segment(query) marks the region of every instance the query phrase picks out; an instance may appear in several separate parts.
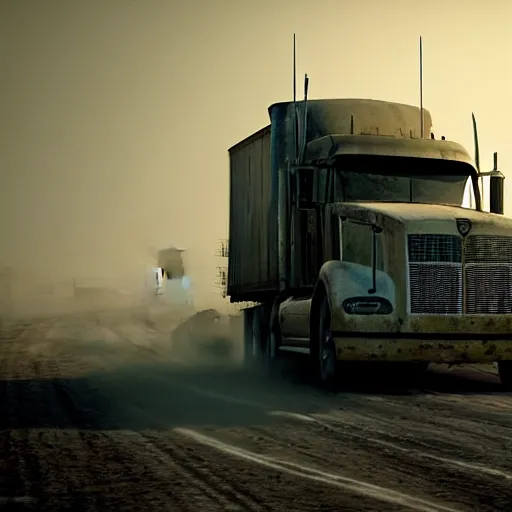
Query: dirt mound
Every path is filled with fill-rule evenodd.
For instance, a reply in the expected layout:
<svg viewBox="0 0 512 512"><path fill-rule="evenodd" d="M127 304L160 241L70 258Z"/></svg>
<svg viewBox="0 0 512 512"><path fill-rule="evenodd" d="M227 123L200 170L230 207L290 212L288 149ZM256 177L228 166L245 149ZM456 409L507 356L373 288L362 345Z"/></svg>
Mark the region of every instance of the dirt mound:
<svg viewBox="0 0 512 512"><path fill-rule="evenodd" d="M171 337L172 349L175 354L188 359L192 357L204 360L232 360L237 354L237 343L239 339L237 334L236 323L237 316L229 315L224 315L214 309L207 309L198 312L188 318L176 327L172 332Z"/></svg>

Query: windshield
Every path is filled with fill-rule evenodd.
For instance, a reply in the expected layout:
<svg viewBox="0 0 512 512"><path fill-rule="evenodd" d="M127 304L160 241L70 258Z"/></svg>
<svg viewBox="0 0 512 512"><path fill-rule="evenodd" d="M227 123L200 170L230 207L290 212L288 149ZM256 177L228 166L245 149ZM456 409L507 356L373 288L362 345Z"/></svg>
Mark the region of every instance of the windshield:
<svg viewBox="0 0 512 512"><path fill-rule="evenodd" d="M453 205L462 205L467 182L469 177L465 175L403 176L394 176L348 171L339 171L340 185L338 191L341 195L340 200L345 201L389 201L429 203Z"/></svg>

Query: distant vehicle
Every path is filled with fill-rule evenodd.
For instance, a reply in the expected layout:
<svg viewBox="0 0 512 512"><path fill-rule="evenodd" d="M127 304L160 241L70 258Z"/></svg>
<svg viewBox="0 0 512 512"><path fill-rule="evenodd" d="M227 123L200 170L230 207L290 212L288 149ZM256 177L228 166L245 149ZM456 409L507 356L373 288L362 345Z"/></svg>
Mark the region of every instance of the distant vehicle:
<svg viewBox="0 0 512 512"><path fill-rule="evenodd" d="M192 302L190 279L185 270L184 256L185 250L172 247L158 251L157 260L157 267L152 269L153 277L153 281L152 285L155 292L161 299L169 303L170 306L192 306Z"/></svg>
<svg viewBox="0 0 512 512"><path fill-rule="evenodd" d="M308 354L320 384L330 386L343 374L343 368L357 362L392 363L403 369L425 369L429 363L479 363L496 361L503 386L512 389L512 220L503 216L503 175L495 168L489 173L481 173L478 164L459 143L434 139L430 114L414 106L382 101L358 99L315 100L277 103L268 108L271 124L230 148L230 207L228 293L231 302L251 302L255 305L244 310L246 364L271 366L288 351ZM484 212L479 180L483 176L490 176L490 212ZM467 184L475 208L462 207Z"/></svg>

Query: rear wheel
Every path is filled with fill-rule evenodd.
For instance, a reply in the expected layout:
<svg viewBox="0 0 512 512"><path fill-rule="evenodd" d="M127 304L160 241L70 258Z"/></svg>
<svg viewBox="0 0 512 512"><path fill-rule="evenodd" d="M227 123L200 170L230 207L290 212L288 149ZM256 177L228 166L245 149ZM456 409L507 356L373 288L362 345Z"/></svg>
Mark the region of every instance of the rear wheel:
<svg viewBox="0 0 512 512"><path fill-rule="evenodd" d="M334 340L332 335L331 320L331 314L329 305L326 297L324 297L320 306L320 310L318 330L318 346L315 354L318 380L322 386L328 389L333 389L338 381L339 373L339 367L336 355Z"/></svg>
<svg viewBox="0 0 512 512"><path fill-rule="evenodd" d="M507 360L505 361L500 361L497 363L500 380L503 388L507 391L512 391L512 360Z"/></svg>
<svg viewBox="0 0 512 512"><path fill-rule="evenodd" d="M282 356L279 350L280 336L279 327L270 325L265 346L264 361L265 372L269 376L275 376L280 373L282 361Z"/></svg>
<svg viewBox="0 0 512 512"><path fill-rule="evenodd" d="M261 370L261 367L266 365L265 346L267 342L266 337L266 317L264 308L260 306L244 310L244 364L247 369Z"/></svg>
<svg viewBox="0 0 512 512"><path fill-rule="evenodd" d="M254 369L256 360L255 355L255 349L254 342L255 338L254 334L255 308L243 310L244 328L244 352L243 357L244 367L247 369Z"/></svg>

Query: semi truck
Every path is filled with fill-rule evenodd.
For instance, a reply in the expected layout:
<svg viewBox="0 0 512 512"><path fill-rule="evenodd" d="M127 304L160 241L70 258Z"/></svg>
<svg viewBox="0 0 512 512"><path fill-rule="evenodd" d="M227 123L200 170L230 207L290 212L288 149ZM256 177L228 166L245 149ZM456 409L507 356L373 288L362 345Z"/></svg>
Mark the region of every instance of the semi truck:
<svg viewBox="0 0 512 512"><path fill-rule="evenodd" d="M230 197L229 252L227 293L230 301L243 303L245 364L272 369L287 352L307 354L320 385L331 386L352 366L367 363L387 363L407 370L422 371L431 363L455 364L496 362L503 387L512 389L512 220L503 216L503 174L496 167L489 173L480 172L477 152L474 159L461 144L434 136L430 112L422 107L368 99L308 99L280 103L269 106L270 124L230 148ZM481 181L484 175L489 177L489 211L484 211ZM469 192L472 206L463 206Z"/></svg>

